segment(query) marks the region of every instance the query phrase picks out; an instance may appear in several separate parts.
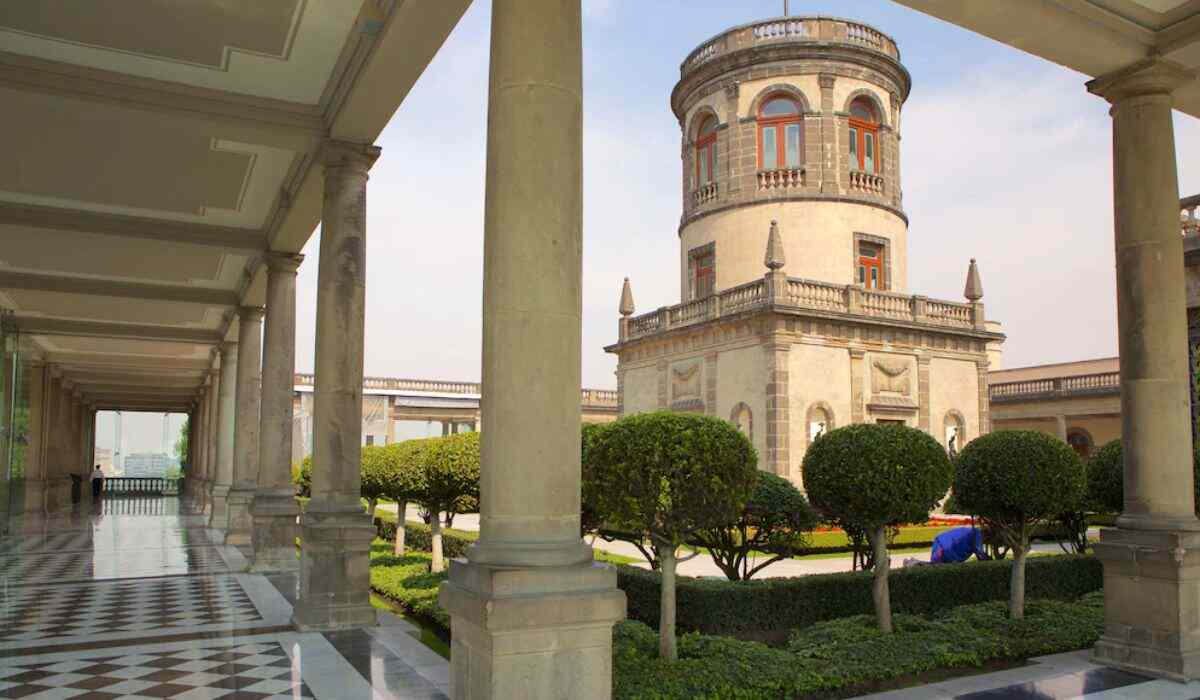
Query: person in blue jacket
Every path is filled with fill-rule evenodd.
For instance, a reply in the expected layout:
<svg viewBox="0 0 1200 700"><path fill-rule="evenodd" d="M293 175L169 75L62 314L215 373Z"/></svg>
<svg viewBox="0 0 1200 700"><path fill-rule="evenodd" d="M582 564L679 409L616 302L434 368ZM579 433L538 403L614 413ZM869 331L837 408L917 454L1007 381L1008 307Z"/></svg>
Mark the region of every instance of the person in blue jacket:
<svg viewBox="0 0 1200 700"><path fill-rule="evenodd" d="M964 562L973 555L979 560L985 561L990 559L983 546L982 532L978 528L972 527L961 527L948 530L936 536L933 542L930 562L934 564Z"/></svg>

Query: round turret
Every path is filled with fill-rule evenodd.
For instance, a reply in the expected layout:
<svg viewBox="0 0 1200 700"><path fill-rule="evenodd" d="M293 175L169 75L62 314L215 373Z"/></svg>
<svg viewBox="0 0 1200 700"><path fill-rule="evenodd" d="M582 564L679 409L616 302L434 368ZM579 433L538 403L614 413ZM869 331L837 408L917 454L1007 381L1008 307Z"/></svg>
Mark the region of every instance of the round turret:
<svg viewBox="0 0 1200 700"><path fill-rule="evenodd" d="M893 39L865 24L825 17L788 17L735 27L702 44L681 64L681 79L672 92L671 106L682 127L683 213L680 230L681 295L684 302L762 278L762 253L773 220L782 231L789 275L838 284L859 284L869 288L902 291L907 287L906 218L903 212L899 174L899 128L901 107L912 84Z"/></svg>

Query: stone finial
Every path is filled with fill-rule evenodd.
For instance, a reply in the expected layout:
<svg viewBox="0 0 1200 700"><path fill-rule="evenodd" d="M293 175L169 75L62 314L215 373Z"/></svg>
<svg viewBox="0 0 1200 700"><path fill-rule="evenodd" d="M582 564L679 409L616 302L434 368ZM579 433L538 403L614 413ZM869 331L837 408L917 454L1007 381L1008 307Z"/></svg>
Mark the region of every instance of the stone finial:
<svg viewBox="0 0 1200 700"><path fill-rule="evenodd" d="M777 270L782 268L785 264L786 260L781 238L779 233L777 221L772 220L770 227L766 251L764 259L764 265L771 270Z"/></svg>
<svg viewBox="0 0 1200 700"><path fill-rule="evenodd" d="M635 309L629 278L625 277L620 299L619 310L620 314L627 317L633 314Z"/></svg>
<svg viewBox="0 0 1200 700"><path fill-rule="evenodd" d="M983 296L983 291L978 270L975 259L973 257L970 261L964 293L965 298L972 302L980 300Z"/></svg>

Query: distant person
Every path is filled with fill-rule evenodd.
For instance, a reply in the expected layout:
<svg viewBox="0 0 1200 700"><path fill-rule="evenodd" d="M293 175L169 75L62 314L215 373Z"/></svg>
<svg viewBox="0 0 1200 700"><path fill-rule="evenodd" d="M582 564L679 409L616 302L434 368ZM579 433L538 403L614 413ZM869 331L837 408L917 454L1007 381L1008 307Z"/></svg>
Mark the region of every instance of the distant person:
<svg viewBox="0 0 1200 700"><path fill-rule="evenodd" d="M973 555L980 561L986 561L990 559L983 546L982 531L974 527L958 527L944 532L936 536L933 542L930 562L935 564L944 563L958 563L966 561Z"/></svg>
<svg viewBox="0 0 1200 700"><path fill-rule="evenodd" d="M99 497L102 492L104 478L105 478L100 465L96 464L91 476L92 495L94 499Z"/></svg>

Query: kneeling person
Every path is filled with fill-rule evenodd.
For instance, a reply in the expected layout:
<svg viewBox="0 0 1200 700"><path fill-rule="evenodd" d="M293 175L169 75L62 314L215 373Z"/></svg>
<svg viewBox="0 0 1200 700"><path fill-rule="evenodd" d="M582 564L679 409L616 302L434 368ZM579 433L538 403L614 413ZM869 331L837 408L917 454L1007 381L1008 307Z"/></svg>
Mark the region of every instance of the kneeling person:
<svg viewBox="0 0 1200 700"><path fill-rule="evenodd" d="M930 562L935 564L944 563L958 563L966 561L973 555L979 560L986 561L991 558L986 554L983 545L982 532L976 527L959 527L944 532L936 536L933 542Z"/></svg>

